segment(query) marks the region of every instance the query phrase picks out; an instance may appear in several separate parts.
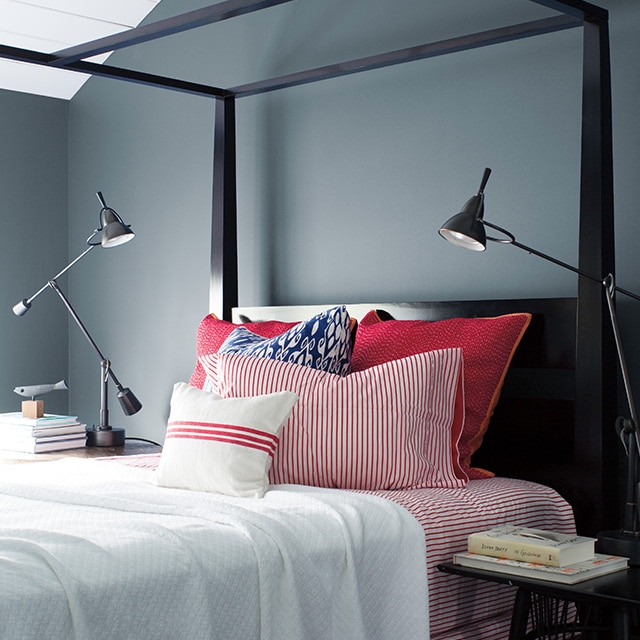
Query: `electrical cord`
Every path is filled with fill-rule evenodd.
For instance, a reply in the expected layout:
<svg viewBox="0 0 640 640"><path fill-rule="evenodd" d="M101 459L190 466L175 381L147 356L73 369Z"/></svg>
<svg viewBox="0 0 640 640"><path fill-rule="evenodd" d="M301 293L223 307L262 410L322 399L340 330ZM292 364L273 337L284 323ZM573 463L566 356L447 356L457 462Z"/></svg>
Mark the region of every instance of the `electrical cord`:
<svg viewBox="0 0 640 640"><path fill-rule="evenodd" d="M162 445L152 440L143 438L135 437L125 437L125 440L131 440L144 442L160 447L162 447Z"/></svg>

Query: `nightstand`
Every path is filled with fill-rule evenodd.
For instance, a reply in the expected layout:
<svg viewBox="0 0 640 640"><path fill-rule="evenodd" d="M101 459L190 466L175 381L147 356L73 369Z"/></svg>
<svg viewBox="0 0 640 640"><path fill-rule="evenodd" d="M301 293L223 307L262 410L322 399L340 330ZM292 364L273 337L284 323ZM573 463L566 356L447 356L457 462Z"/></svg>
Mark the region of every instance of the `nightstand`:
<svg viewBox="0 0 640 640"><path fill-rule="evenodd" d="M7 464L27 462L40 462L56 460L68 457L87 458L107 457L116 456L126 456L142 454L160 453L162 449L159 445L156 445L142 441L130 440L126 440L124 446L118 447L89 447L33 454L29 453L0 450L0 464Z"/></svg>
<svg viewBox="0 0 640 640"><path fill-rule="evenodd" d="M475 579L507 584L517 587L512 618L509 640L518 640L526 638L567 637L573 638L572 631L591 633L596 633L598 638L606 638L614 640L629 640L637 637L638 617L640 613L640 568L631 568L570 585L465 567L449 563L443 563L437 567L443 572ZM568 611L566 603L574 603L578 613L577 622L567 635L562 635L567 629L562 615ZM527 625L531 622L534 629L527 634ZM544 635L552 630L559 635Z"/></svg>

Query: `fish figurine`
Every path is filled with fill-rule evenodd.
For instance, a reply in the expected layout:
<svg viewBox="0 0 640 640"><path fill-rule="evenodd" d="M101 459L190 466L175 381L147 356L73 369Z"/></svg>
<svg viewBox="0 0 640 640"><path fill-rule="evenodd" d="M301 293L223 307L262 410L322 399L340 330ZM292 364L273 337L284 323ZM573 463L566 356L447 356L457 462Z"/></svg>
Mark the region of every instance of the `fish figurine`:
<svg viewBox="0 0 640 640"><path fill-rule="evenodd" d="M37 396L43 395L52 391L59 390L68 390L67 382L63 379L55 383L44 384L24 386L18 386L14 388L14 392L19 395L33 399Z"/></svg>

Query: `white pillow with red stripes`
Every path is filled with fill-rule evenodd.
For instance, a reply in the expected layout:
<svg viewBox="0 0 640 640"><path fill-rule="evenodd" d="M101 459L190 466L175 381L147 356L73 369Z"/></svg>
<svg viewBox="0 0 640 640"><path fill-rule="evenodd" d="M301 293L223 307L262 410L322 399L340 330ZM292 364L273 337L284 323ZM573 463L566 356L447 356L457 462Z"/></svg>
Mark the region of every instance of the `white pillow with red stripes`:
<svg viewBox="0 0 640 640"><path fill-rule="evenodd" d="M297 399L296 394L286 391L247 398L224 399L181 382L174 385L165 442L155 477L156 483L161 486L219 493L242 497L263 497L268 487L268 474L278 442L279 433Z"/></svg>
<svg viewBox="0 0 640 640"><path fill-rule="evenodd" d="M271 483L291 483L349 489L394 489L428 487L463 487L468 478L460 466L457 446L464 420L464 407L462 387L462 354L460 349L445 349L416 355L382 364L344 377L291 363L234 354L212 354L199 358L207 375L216 382L214 390L224 397L241 397L287 390L297 394L298 400L283 428L269 476Z"/></svg>

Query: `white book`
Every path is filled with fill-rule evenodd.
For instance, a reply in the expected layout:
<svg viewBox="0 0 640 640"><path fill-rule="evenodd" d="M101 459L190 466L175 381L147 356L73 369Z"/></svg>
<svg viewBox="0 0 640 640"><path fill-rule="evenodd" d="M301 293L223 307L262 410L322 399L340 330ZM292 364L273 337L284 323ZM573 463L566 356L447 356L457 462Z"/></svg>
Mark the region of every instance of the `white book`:
<svg viewBox="0 0 640 640"><path fill-rule="evenodd" d="M565 566L593 558L595 551L595 538L554 532L522 526L503 525L487 531L471 534L468 538L468 552L496 557L560 567Z"/></svg>
<svg viewBox="0 0 640 640"><path fill-rule="evenodd" d="M76 437L68 439L52 439L43 441L32 438L28 440L3 443L0 443L0 449L15 451L26 453L39 453L53 451L81 448L86 446L86 438L84 435L81 437Z"/></svg>
<svg viewBox="0 0 640 640"><path fill-rule="evenodd" d="M616 556L597 554L591 559L563 567L555 567L471 553L454 554L454 564L462 566L518 576L567 584L575 584L599 576L626 569L628 565L628 558Z"/></svg>
<svg viewBox="0 0 640 640"><path fill-rule="evenodd" d="M77 422L72 424L31 427L27 425L0 424L0 442L4 439L18 437L31 437L54 436L64 434L81 433L86 430L86 424Z"/></svg>
<svg viewBox="0 0 640 640"><path fill-rule="evenodd" d="M33 441L37 443L42 443L75 439L82 437L86 437L86 425L83 425L83 428L81 432L76 432L54 435L33 436L28 434L24 435L5 435L4 437L0 437L0 445L8 443L20 443L24 442L28 443Z"/></svg>
<svg viewBox="0 0 640 640"><path fill-rule="evenodd" d="M56 414L46 414L39 418L32 418L24 417L21 412L10 412L6 413L0 413L0 423L5 424L25 425L34 427L73 424L78 422L77 416L72 416Z"/></svg>

